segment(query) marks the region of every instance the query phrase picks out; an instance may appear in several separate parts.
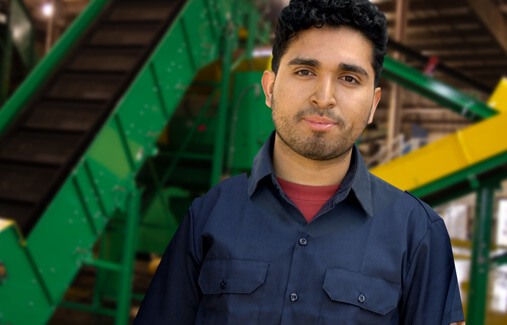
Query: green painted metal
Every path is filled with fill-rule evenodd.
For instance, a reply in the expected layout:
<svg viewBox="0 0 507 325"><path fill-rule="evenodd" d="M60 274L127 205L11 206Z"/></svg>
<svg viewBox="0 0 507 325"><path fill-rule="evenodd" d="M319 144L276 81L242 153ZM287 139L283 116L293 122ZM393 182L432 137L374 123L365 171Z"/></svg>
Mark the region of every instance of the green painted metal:
<svg viewBox="0 0 507 325"><path fill-rule="evenodd" d="M177 153L172 157L171 163L166 169L161 179L162 184L166 183L172 175L176 168L179 162L183 157L192 141L195 139L195 135L198 127L204 122L206 114L207 114L215 98L218 88L215 88L211 93L208 99L200 111L196 119L192 122L192 126L180 134L185 137L179 146ZM209 155L205 155L206 159L213 159L213 156ZM205 141L206 138L203 138L200 142ZM210 123L206 123L207 126L210 127Z"/></svg>
<svg viewBox="0 0 507 325"><path fill-rule="evenodd" d="M127 324L129 319L129 312L132 294L132 284L135 254L137 245L138 230L140 215L140 206L141 194L137 190L132 189L129 196L128 203L124 212L125 218L126 216L123 238L124 238L122 247L123 251L122 262L124 269L120 274L119 292L116 300L117 304L116 317L115 324L120 325Z"/></svg>
<svg viewBox="0 0 507 325"><path fill-rule="evenodd" d="M107 261L96 259L90 256L88 259L83 259L83 263L87 265L92 266L110 271L119 272L121 272L123 269L121 265Z"/></svg>
<svg viewBox="0 0 507 325"><path fill-rule="evenodd" d="M265 104L265 97L262 91L261 80L263 72L259 71L253 71L251 72L241 72L235 73L234 78L233 96L231 103L231 117L228 137L229 141L226 166L227 174L233 175L250 170L253 159L260 148L274 129L270 110Z"/></svg>
<svg viewBox="0 0 507 325"><path fill-rule="evenodd" d="M9 20L9 24L13 41L13 43L26 67L30 70L34 67L37 61L37 55L35 49L35 28L34 23L24 3L20 0L11 0L11 8Z"/></svg>
<svg viewBox="0 0 507 325"><path fill-rule="evenodd" d="M176 230L182 217L196 194L191 194L196 188L205 191L210 187L206 170L194 168L190 170L189 174L181 177L191 179L193 187L186 190L172 187L161 189L161 184L175 183L177 177L182 175L182 169L179 163L183 159L190 159L194 161L210 161L214 158L212 154L215 144L212 135L216 134L218 116L207 117L214 99L217 87L210 91L210 95L196 117L174 117L169 125L171 140L178 145L174 149L161 147L161 152L157 155L158 163L165 167L158 172L154 167L150 168L151 177L158 181L152 181L151 188L159 188L158 193L153 193L145 198L145 206L140 231L140 244L138 251L162 253ZM260 83L262 72L257 71L235 72L233 76L232 98L227 116L226 141L225 175L232 175L248 171L255 155L274 128L271 117L269 108L265 107L260 110L265 105ZM205 127L203 131L197 131L197 127ZM201 185L199 180L206 180ZM170 215L168 219L166 213Z"/></svg>
<svg viewBox="0 0 507 325"><path fill-rule="evenodd" d="M507 178L507 173L499 171L491 178L484 178L479 181L475 176L482 174L499 166L507 164L507 152L501 154L480 162L465 169L441 179L413 190L413 194L424 199L432 194L460 183L466 182L469 186L463 186L444 196L439 197L437 201L434 199L428 202L434 205L438 205L476 191L482 186L494 184L498 183L498 180Z"/></svg>
<svg viewBox="0 0 507 325"><path fill-rule="evenodd" d="M155 193L145 193L144 197L142 222L140 226L139 251L144 252L153 252L162 253L178 226L181 218L176 217L169 204L172 198L176 197L189 198L188 192L180 190L174 187L164 188L164 184L166 184L172 176L181 160L184 158L196 159L198 155L204 160L212 161L213 155L192 154L187 151L190 145L195 143L196 137L200 145L207 137L200 139L196 135L199 126L206 125L207 132L214 134L215 128L210 128L209 121L205 121L205 117L208 113L210 109L218 91L218 87L212 87L214 88L203 107L199 111L197 117L191 123L191 127L187 128L185 122L179 119L174 119L174 127L170 127L174 135L173 140L179 144L177 152L173 153L162 171L158 172L152 158L147 163L150 170L151 180L151 188L155 188ZM159 161L160 158L168 155L165 149L161 148L162 151L158 154Z"/></svg>
<svg viewBox="0 0 507 325"><path fill-rule="evenodd" d="M44 311L51 308L51 302L48 298L48 293L27 248L24 240L14 223L6 228L0 229L0 261L5 267L6 273L6 277L0 280L0 292L11 292L12 294L8 296L1 295L2 305L8 302L22 312L10 314L4 310L0 310L0 324L30 324L36 321L39 315L43 314Z"/></svg>
<svg viewBox="0 0 507 325"><path fill-rule="evenodd" d="M384 62L384 67L382 76L401 85L402 86L419 94L472 120L475 121L493 116L498 113L482 101L464 93L438 80L424 74L419 71L396 60L390 57L386 56Z"/></svg>
<svg viewBox="0 0 507 325"><path fill-rule="evenodd" d="M134 224L139 215L133 211L126 224L113 217L120 211L139 210L131 206L133 200L130 195L136 175L148 158L158 152L156 142L163 128L173 115L197 71L219 57L221 44L224 44L224 31L237 29L240 22L229 18L244 16L245 12L255 10L250 3L234 7L231 0L193 0L187 2L124 95L83 156L52 200L27 238L25 247L21 249L29 259L24 265L16 264L9 268L14 276L6 279L0 287L0 323L27 324L42 324L46 322L67 290L80 267L85 264L93 264L102 272L117 273L120 279L115 296L118 307L115 314L117 324L126 324L132 266L132 253L135 249L136 228ZM18 90L0 113L0 131L4 130L72 45L72 41L88 26L107 1L95 0ZM121 260L109 259L91 260L94 244L107 230L119 227L126 232L128 241L131 245ZM6 237L8 241L3 247L10 248L0 250L0 261L7 260L17 244L16 239L7 237L2 230L0 238ZM98 294L91 306L77 306L84 310L111 314L109 310L102 309ZM164 196L175 198L174 193L164 188ZM228 52L238 45L233 38ZM26 305L35 304L28 314ZM116 262L125 270L119 273ZM28 285L21 295L18 289ZM64 306L73 306L73 302L66 302ZM123 241L118 241L120 246L128 244ZM241 14L237 14L232 10L242 10ZM183 189L178 192L185 199ZM223 94L227 98L227 90Z"/></svg>
<svg viewBox="0 0 507 325"><path fill-rule="evenodd" d="M0 135L4 132L7 126L36 92L42 84L49 76L54 69L68 52L75 43L75 41L81 37L84 32L102 9L107 4L108 0L93 0L86 8L76 19L57 42L52 49L32 71L25 81L16 91L5 104L0 111Z"/></svg>
<svg viewBox="0 0 507 325"><path fill-rule="evenodd" d="M494 193L494 188L490 187L484 187L478 191L476 203L476 214L474 224L474 230L473 245L471 265L469 294L467 303L469 307L468 309L466 321L468 325L482 325L485 321L487 297L488 279L490 259L491 230L493 215Z"/></svg>
<svg viewBox="0 0 507 325"><path fill-rule="evenodd" d="M505 253L498 256L491 258L491 267L498 267L507 264L507 253Z"/></svg>
<svg viewBox="0 0 507 325"><path fill-rule="evenodd" d="M188 207L194 197L187 191L183 189L175 187L169 187L162 190L161 195L164 201L158 200L152 200L150 205L146 208L142 215L142 222L139 228L139 237L138 252L162 254L167 246L170 240L176 231L180 223L182 218L185 214L184 208Z"/></svg>
<svg viewBox="0 0 507 325"><path fill-rule="evenodd" d="M215 135L213 160L211 176L211 180L210 182L212 186L219 182L223 171L223 162L225 150L226 134L226 123L228 110L230 83L232 48L233 29L227 28L224 40L224 51L222 61L222 71L221 94L218 109L218 121Z"/></svg>
<svg viewBox="0 0 507 325"><path fill-rule="evenodd" d="M219 123L230 123L229 118L231 108L229 96L220 95L218 114L210 115L209 111L214 100L216 91L220 89L221 94L229 94L223 88L228 86L228 76L236 63L229 67L231 60L224 55L229 52L226 47L228 42L232 48L238 43L235 33L225 32L222 47L222 76L227 76L219 82L197 80L194 85L210 87L208 100L197 112L197 117L191 116L174 116L171 120L169 137L173 146L160 148L161 152L157 156L157 164L165 166L162 170L157 171L153 163L150 169L151 178L156 178L149 187L157 187L157 192L146 195L145 206L140 230L139 251L163 253L164 249L177 228L193 198L203 193L211 186L208 180L212 177L211 183L218 181L223 173L223 165L227 135L228 126L219 127ZM251 28L258 22L259 16L254 9L249 11L248 7L239 9L240 5L236 4L234 11L240 13L233 16L242 18ZM211 161L214 175L210 177L206 168L186 168L180 164L183 159L197 161ZM192 184L184 189L172 186L162 189L163 184L177 183L183 180L191 180ZM249 29L245 53L253 50L252 42L257 34ZM233 80L237 80L242 73L236 73ZM243 107L241 112L252 110ZM253 83L259 84L260 77ZM241 57L250 57L249 53ZM253 150L258 151L258 145ZM225 28L231 28L230 24ZM243 59L239 58L236 62Z"/></svg>

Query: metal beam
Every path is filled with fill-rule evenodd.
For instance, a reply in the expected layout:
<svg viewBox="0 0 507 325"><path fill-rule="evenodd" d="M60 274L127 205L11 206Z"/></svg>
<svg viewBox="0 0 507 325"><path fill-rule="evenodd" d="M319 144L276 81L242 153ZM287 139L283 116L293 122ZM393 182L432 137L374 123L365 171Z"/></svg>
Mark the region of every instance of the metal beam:
<svg viewBox="0 0 507 325"><path fill-rule="evenodd" d="M456 42L456 41L451 44L443 39L440 43L434 42L436 43L408 42L407 46L418 50L431 51L453 51L455 55L457 51L468 51L475 52L477 56L481 55L476 49L477 47L484 51L492 52L498 48L498 46L495 41L475 42L470 42L464 43L464 40L460 42Z"/></svg>
<svg viewBox="0 0 507 325"><path fill-rule="evenodd" d="M412 1L410 7L411 12L419 11L449 10L462 9L460 8L466 7L461 0L447 0L445 1L440 1L436 3L429 1ZM396 1L387 1L376 4L379 9L384 13L391 12L395 12Z"/></svg>
<svg viewBox="0 0 507 325"><path fill-rule="evenodd" d="M472 120L479 120L483 118L491 117L497 113L482 102L437 80L433 79L410 67L387 56L384 62L384 68L382 76L422 95L430 99L463 115Z"/></svg>
<svg viewBox="0 0 507 325"><path fill-rule="evenodd" d="M406 36L411 39L414 38L418 40L425 41L431 41L435 39L448 39L457 38L472 39L485 36L491 37L487 32L479 30L471 30L466 32L466 34L458 30L448 30L436 31L429 29L422 30L420 29L408 29L406 32ZM394 37L394 31L390 29L389 35L391 38Z"/></svg>
<svg viewBox="0 0 507 325"><path fill-rule="evenodd" d="M449 76L453 77L455 79L472 86L482 91L487 93L491 93L493 89L488 86L483 84L475 79L473 79L455 69L452 69L442 62L437 65L437 69ZM389 49L391 49L402 52L404 54L409 58L413 58L425 65L429 61L430 57L423 55L417 51L413 49L391 39L388 44ZM411 66L415 66L412 63Z"/></svg>
<svg viewBox="0 0 507 325"><path fill-rule="evenodd" d="M500 46L501 46L505 53L507 53L507 22L498 7L489 0L468 0L468 2L482 22L488 29L491 34L497 41Z"/></svg>
<svg viewBox="0 0 507 325"><path fill-rule="evenodd" d="M490 251L492 219L494 200L494 188L490 187L481 188L477 195L476 213L473 227L474 229L470 278L470 284L468 302L467 323L471 325L481 325L485 323L488 282L489 265L490 259L489 255Z"/></svg>
<svg viewBox="0 0 507 325"><path fill-rule="evenodd" d="M451 67L457 69L465 69L469 72L482 71L485 69L495 69L497 73L499 70L503 71L507 71L507 59L505 60L496 60L498 61L493 60L469 61L455 61L448 64Z"/></svg>
<svg viewBox="0 0 507 325"><path fill-rule="evenodd" d="M441 53L437 56L446 62L450 65L450 61L463 61L467 60L474 59L479 56L481 60L488 61L493 61L506 60L506 55L502 54L500 49L498 49L498 53L482 53L480 54L468 52L456 53Z"/></svg>
<svg viewBox="0 0 507 325"><path fill-rule="evenodd" d="M417 27L422 27L426 28L430 27L434 29L451 26L480 26L479 23L480 23L473 14L465 14L461 15L442 15L435 17L422 18L415 16L408 17L408 24L410 28ZM396 24L395 20L388 19L388 26L391 27Z"/></svg>
<svg viewBox="0 0 507 325"><path fill-rule="evenodd" d="M387 141L388 155L390 155L396 138L401 130L401 90L399 84L393 83L390 93L390 99L388 115L388 124ZM407 17L409 2L409 0L397 0L396 5L396 13L395 40L401 43L403 43L405 39L405 32L407 24ZM400 51L394 54L394 59L403 60L403 55Z"/></svg>

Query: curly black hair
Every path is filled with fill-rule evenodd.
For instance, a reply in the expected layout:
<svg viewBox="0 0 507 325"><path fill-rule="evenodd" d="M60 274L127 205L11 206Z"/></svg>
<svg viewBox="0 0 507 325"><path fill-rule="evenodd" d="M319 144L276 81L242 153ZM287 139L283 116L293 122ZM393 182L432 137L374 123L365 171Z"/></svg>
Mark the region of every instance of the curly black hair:
<svg viewBox="0 0 507 325"><path fill-rule="evenodd" d="M273 48L272 71L277 72L279 67L281 57L284 55L291 42L300 31L308 29L312 27L320 28L324 26L347 26L359 31L368 39L373 43L373 52L372 65L375 72L375 79L374 83L377 87L380 78L388 39L386 19L385 15L374 5L366 0L291 0L289 5L283 9L278 19Z"/></svg>

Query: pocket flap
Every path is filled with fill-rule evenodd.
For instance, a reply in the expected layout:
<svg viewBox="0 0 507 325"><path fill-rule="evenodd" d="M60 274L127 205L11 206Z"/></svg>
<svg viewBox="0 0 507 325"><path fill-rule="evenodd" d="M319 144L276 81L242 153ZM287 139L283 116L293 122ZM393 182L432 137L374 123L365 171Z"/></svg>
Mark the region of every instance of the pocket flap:
<svg viewBox="0 0 507 325"><path fill-rule="evenodd" d="M268 266L269 264L264 262L229 259L215 259L213 260L205 260L201 269L198 282L201 289L204 294L217 294L226 293L249 294L251 293L265 282Z"/></svg>
<svg viewBox="0 0 507 325"><path fill-rule="evenodd" d="M385 315L396 307L399 299L399 291L397 286L389 283L382 279L368 276L360 273L347 271L342 269L329 269L326 273L323 288L329 296L331 300L339 302L351 304L378 314Z"/></svg>

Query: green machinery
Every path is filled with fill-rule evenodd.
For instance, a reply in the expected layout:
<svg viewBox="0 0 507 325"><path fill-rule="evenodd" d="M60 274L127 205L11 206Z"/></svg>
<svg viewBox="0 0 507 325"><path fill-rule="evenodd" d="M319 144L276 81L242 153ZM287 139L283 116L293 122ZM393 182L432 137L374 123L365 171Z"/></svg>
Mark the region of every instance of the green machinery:
<svg viewBox="0 0 507 325"><path fill-rule="evenodd" d="M45 324L58 305L80 267L85 264L96 266L100 272L115 272L118 280L115 287L116 310L103 308L99 289L91 306L65 305L116 317L116 324L127 323L130 302L132 273L140 216L145 228L151 223L140 214L153 199L165 194L143 188L143 181L136 182L136 176L158 151L156 143L167 122L171 119L199 70L221 57L220 80L203 81L204 87L211 87L218 99L212 98L205 108L212 105L218 120L207 130L206 138L213 132L212 149L209 155L201 154L212 168L194 191L204 191L201 184L219 181L225 148L226 134L217 130L226 130L231 70L238 63L233 62L233 51L244 49L239 61L249 57L256 40L254 32L240 38L240 26L255 31L260 18L253 3L224 0L162 1L116 1L96 0L91 3L0 111L0 214L3 218L0 233L0 324ZM121 232L122 242L119 261L101 259L94 256L94 246L98 239L107 252L108 239L117 231ZM168 156L164 158L174 162L180 158ZM202 114L203 122L209 121L209 115Z"/></svg>
<svg viewBox="0 0 507 325"><path fill-rule="evenodd" d="M2 0L0 3L0 99L0 106L4 103L8 96L12 88L10 84L16 77L19 79L24 77L37 63L37 55L34 46L34 39L35 35L34 26L29 14L25 6L21 0ZM19 64L14 64L19 60ZM17 71L13 71L15 66Z"/></svg>
<svg viewBox="0 0 507 325"><path fill-rule="evenodd" d="M127 324L131 295L134 252L162 253L193 198L202 194L223 177L248 170L253 157L273 128L260 87L261 68L252 57L253 46L260 41L266 42L269 29L260 24L260 16L254 3L229 0L147 1L123 0L94 0L80 16L0 111L0 217L0 308L0 324L44 324L59 305L114 317L117 324ZM496 114L483 104L391 59L386 59L385 76L457 110L465 110L470 118L477 120ZM61 300L82 265L96 266L97 278L92 304L85 305ZM450 197L444 190L457 184L451 181L422 195L428 197L435 192ZM104 307L105 297L116 302L116 310ZM480 172L482 173L506 164L502 161Z"/></svg>

